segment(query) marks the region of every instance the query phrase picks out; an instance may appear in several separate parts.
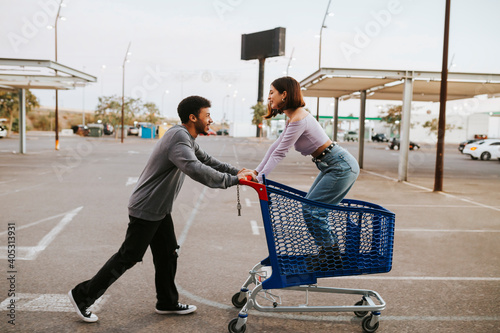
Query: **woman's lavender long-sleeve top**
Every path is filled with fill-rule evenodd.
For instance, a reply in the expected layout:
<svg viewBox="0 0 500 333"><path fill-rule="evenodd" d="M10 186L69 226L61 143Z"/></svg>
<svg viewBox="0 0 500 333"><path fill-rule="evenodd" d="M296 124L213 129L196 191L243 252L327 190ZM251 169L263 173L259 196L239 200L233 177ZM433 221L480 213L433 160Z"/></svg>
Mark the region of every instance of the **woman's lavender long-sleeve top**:
<svg viewBox="0 0 500 333"><path fill-rule="evenodd" d="M311 154L329 140L329 139L323 129L312 115L308 114L305 118L295 122L287 122L284 130L276 141L271 145L262 161L255 170L259 173L258 178L259 182L262 182L262 175L268 176L277 165L286 155L289 150L292 146L303 155L309 155Z"/></svg>

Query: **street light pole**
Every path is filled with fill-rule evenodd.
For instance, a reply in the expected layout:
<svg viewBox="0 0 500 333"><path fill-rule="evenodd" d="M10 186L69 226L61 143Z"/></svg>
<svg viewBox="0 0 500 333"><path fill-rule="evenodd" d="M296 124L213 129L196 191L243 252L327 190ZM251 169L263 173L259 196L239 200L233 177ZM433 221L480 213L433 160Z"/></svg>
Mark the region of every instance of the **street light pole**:
<svg viewBox="0 0 500 333"><path fill-rule="evenodd" d="M326 18L329 14L329 10L328 12L330 6L331 0L329 0L325 14L323 20L320 30L320 35L319 40L320 38L319 45L319 62L318 69L322 68L321 67L322 43L322 34L323 28L326 28L325 24Z"/></svg>
<svg viewBox="0 0 500 333"><path fill-rule="evenodd" d="M291 66L291 61L293 60L294 48L292 48L291 56L290 56L287 67L286 72L286 76L290 75L289 74L289 70Z"/></svg>
<svg viewBox="0 0 500 333"><path fill-rule="evenodd" d="M322 34L323 30L326 26L325 25L326 18L329 14L329 11L331 0L329 0L320 30L319 41L319 59L318 70L322 69L321 68L322 45ZM316 120L319 121L319 107L320 97L317 97L317 111Z"/></svg>
<svg viewBox="0 0 500 333"><path fill-rule="evenodd" d="M58 90L56 87L55 94L55 149L59 151L59 139L58 112ZM61 0L59 4L58 12L57 13L54 26L55 34L55 62L59 61L58 60L57 47L57 27L60 14L60 11L62 7L63 0ZM55 70L55 74L57 77L57 70Z"/></svg>
<svg viewBox="0 0 500 333"><path fill-rule="evenodd" d="M121 118L121 143L123 143L124 139L124 97L125 77L125 65L128 59L129 51L131 43L130 41L125 55L125 56L122 67L123 71L122 82L122 99Z"/></svg>

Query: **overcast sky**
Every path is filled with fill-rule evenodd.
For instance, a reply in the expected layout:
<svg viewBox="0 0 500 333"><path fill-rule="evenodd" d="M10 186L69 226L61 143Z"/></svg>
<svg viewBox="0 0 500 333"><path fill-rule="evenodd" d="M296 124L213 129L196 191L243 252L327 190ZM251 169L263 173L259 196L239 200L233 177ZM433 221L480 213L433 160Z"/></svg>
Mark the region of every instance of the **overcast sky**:
<svg viewBox="0 0 500 333"><path fill-rule="evenodd" d="M125 95L153 102L168 116L176 114L176 106L182 98L195 94L204 96L211 100L214 119L219 121L225 112L227 119L249 120L250 108L257 101L258 60L240 61L241 35L281 27L286 28L286 56L267 59L265 67L265 98L271 81L285 74L293 49L293 59L288 74L300 81L318 69L319 34L328 0L128 0L65 0L60 15L67 19L58 23L58 62L98 77L98 82L87 87L59 93L59 102L61 107L94 109L100 95L122 95L122 64L130 41L130 61L126 66ZM323 36L322 67L441 71L445 0L332 0L329 10L334 16L327 16ZM453 60L452 72L500 73L500 46L498 35L500 31L500 0L451 0L451 14L449 60ZM45 27L54 23L59 0L0 0L0 57L55 60L54 31ZM54 105L54 91L35 90L43 105ZM339 111L344 116L358 101L348 101ZM376 100L368 105L368 114L375 112L375 105L392 104ZM329 101L324 101L320 113L331 112ZM305 101L315 111L314 98Z"/></svg>

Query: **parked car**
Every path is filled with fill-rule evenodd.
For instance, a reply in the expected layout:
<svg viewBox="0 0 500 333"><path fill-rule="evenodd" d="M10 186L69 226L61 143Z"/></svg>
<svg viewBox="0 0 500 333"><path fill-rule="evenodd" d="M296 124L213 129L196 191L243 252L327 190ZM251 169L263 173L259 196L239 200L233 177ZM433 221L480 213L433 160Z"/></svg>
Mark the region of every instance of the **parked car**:
<svg viewBox="0 0 500 333"><path fill-rule="evenodd" d="M460 143L458 149L462 154L463 152L463 150L466 145L471 143L479 141L479 139L470 139L472 140L467 140Z"/></svg>
<svg viewBox="0 0 500 333"><path fill-rule="evenodd" d="M8 132L6 127L2 125L0 125L0 138L6 137L7 136L7 132Z"/></svg>
<svg viewBox="0 0 500 333"><path fill-rule="evenodd" d="M200 135L205 136L216 136L217 134L214 130L210 129L209 130L207 133L208 134L200 133Z"/></svg>
<svg viewBox="0 0 500 333"><path fill-rule="evenodd" d="M372 141L377 142L388 142L389 140L386 136L386 135L382 133L378 133L372 136Z"/></svg>
<svg viewBox="0 0 500 333"><path fill-rule="evenodd" d="M344 134L344 141L358 141L358 133L355 131L349 131Z"/></svg>
<svg viewBox="0 0 500 333"><path fill-rule="evenodd" d="M389 140L388 147L392 150L399 150L400 146L400 140L394 137ZM416 150L420 149L420 147L417 143L410 141L409 144L409 149L412 150Z"/></svg>
<svg viewBox="0 0 500 333"><path fill-rule="evenodd" d="M217 135L222 135L226 136L230 134L229 133L227 129L221 129L217 131Z"/></svg>
<svg viewBox="0 0 500 333"><path fill-rule="evenodd" d="M127 135L133 135L138 136L139 134L139 129L137 127L133 126L128 126L127 133Z"/></svg>
<svg viewBox="0 0 500 333"><path fill-rule="evenodd" d="M497 158L500 162L500 146L497 147L499 148L495 149L497 150L493 149L491 157L493 159Z"/></svg>
<svg viewBox="0 0 500 333"><path fill-rule="evenodd" d="M482 160L490 160L493 155L493 159L498 153L498 149L500 146L500 139L485 139L466 145L463 150L463 154L469 155L472 159L476 160L479 158Z"/></svg>
<svg viewBox="0 0 500 333"><path fill-rule="evenodd" d="M104 126L103 133L106 135L112 135L114 132L114 127L110 124L105 123L105 124L102 125Z"/></svg>

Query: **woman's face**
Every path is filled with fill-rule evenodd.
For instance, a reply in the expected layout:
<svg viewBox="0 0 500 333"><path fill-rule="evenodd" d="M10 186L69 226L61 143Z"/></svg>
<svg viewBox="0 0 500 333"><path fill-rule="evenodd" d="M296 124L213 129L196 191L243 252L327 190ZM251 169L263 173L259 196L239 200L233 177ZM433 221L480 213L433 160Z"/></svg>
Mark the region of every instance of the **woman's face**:
<svg viewBox="0 0 500 333"><path fill-rule="evenodd" d="M270 104L272 109L279 109L279 105L283 103L283 99L286 97L286 93L284 90L283 94L279 93L279 91L275 89L276 88L272 85L271 84L268 99L269 104Z"/></svg>

